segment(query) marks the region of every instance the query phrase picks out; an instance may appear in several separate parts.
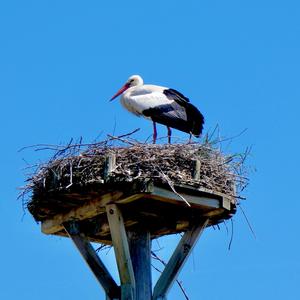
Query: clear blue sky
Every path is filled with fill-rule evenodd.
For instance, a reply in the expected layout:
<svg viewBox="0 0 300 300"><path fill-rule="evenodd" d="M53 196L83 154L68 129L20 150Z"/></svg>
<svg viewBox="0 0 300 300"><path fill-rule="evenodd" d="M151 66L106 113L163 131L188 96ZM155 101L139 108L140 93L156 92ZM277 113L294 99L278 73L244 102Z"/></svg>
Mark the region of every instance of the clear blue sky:
<svg viewBox="0 0 300 300"><path fill-rule="evenodd" d="M102 137L112 132L115 124L117 135L141 127L141 132L136 136L143 139L151 134L151 124L126 112L117 101L109 103L109 99L131 74L141 74L146 82L175 88L187 95L206 116L205 132L219 124L222 136L232 136L247 128L247 132L231 144L230 151L238 152L251 145L253 149L249 164L257 168L257 172L251 174L251 183L246 193L248 200L242 204L258 236L253 238L241 213L234 216L234 239L231 251L227 250L229 239L225 229L218 230L208 229L199 241L192 257L180 275L190 299L231 299L299 299L300 260L299 223L300 200L297 192L299 185L299 166L300 32L300 6L298 1L220 1L214 0L204 1L19 1L10 0L0 2L0 78L1 178L0 205L2 230L0 299L105 299L102 290L69 240L41 234L39 227L28 213L23 216L21 202L17 200L17 187L23 184L26 162L35 163L41 156L31 151L18 153L18 148L38 143L54 143L66 142L72 137L82 136L89 142L102 133ZM115 275L112 252L102 256ZM184 299L175 285L168 299ZM165 241L165 247L171 249L175 241ZM165 129L160 127L159 134L165 134Z"/></svg>

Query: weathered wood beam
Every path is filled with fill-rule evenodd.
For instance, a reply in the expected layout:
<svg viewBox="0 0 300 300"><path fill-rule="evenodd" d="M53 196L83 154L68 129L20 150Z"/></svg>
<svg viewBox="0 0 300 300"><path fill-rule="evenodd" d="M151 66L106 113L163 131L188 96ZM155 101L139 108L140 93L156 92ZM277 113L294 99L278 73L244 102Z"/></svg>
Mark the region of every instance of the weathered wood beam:
<svg viewBox="0 0 300 300"><path fill-rule="evenodd" d="M219 208L221 207L221 203L220 199L216 198L211 198L203 196L195 195L191 195L181 192L178 193L189 203L192 204L205 206L213 208ZM152 197L152 198L166 202L172 203L176 203L180 202L184 203L184 200L182 199L172 191L164 188L154 186L152 192L146 197Z"/></svg>
<svg viewBox="0 0 300 300"><path fill-rule="evenodd" d="M169 260L164 270L160 276L154 288L153 295L153 300L165 299L167 293L170 288L177 277L180 271L187 259L201 234L207 225L209 220L210 219L206 219L206 220L195 226L190 230L185 233L181 239L173 254Z"/></svg>
<svg viewBox="0 0 300 300"><path fill-rule="evenodd" d="M106 206L107 216L110 228L111 236L118 268L121 284L121 299L131 300L135 300L135 279L129 248L128 241L123 218L120 209L114 204L110 204Z"/></svg>
<svg viewBox="0 0 300 300"><path fill-rule="evenodd" d="M141 198L150 198L154 200L168 203L177 204L180 202L184 203L183 199L182 199L172 191L166 188L154 186L149 183L148 192L144 193L136 193L125 198L124 195L121 191L112 192L96 197L92 200L83 202L81 206L73 209L66 213L57 214L53 218L42 221L41 229L44 234L54 234L64 229L63 228L62 223L74 220L81 220L88 219L105 212L105 205L112 203L119 203L126 204L137 200ZM199 189L182 186L178 186L178 189L184 189L178 192L191 204L195 206L201 206L214 209L217 208L223 208L227 210L231 210L232 199L221 193L214 193L211 191L203 188ZM109 163L108 174L113 165L113 161ZM189 194L189 192L193 192L195 194ZM204 192L204 196L200 194ZM205 196L206 194L210 196Z"/></svg>
<svg viewBox="0 0 300 300"><path fill-rule="evenodd" d="M233 186L233 190L232 195L230 195L220 192L209 189L202 187L195 188L185 184L179 184L175 185L175 188L183 189L187 191L187 193L196 192L204 193L205 194L210 195L210 197L215 198L219 197L220 199L225 198L231 203L235 203L235 197L236 193L235 190L235 186ZM202 196L200 195L199 195L200 197Z"/></svg>
<svg viewBox="0 0 300 300"><path fill-rule="evenodd" d="M98 243L107 245L111 245L112 244L111 240L98 238L96 237L92 237L85 235L85 238L90 242L94 243ZM61 231L54 234L57 236L64 237L66 238L69 238L69 235L65 232L67 231Z"/></svg>
<svg viewBox="0 0 300 300"><path fill-rule="evenodd" d="M63 225L70 238L71 238L77 248L95 276L103 288L109 300L120 299L120 289L101 260L92 246L89 241L85 238L84 234L80 232L80 228L78 222L70 222L68 223L64 223Z"/></svg>
<svg viewBox="0 0 300 300"><path fill-rule="evenodd" d="M136 299L148 300L152 300L152 288L151 265L151 243L150 232L140 230L138 231L132 231L128 230L127 233L128 238L131 257L135 278L136 295Z"/></svg>
<svg viewBox="0 0 300 300"><path fill-rule="evenodd" d="M201 164L201 160L195 159L197 160L194 160L193 174L193 178L196 180L200 180L200 176Z"/></svg>
<svg viewBox="0 0 300 300"><path fill-rule="evenodd" d="M115 168L116 166L116 155L114 153L110 153L109 155L105 157L104 165L103 176L104 180L106 181L109 177Z"/></svg>
<svg viewBox="0 0 300 300"><path fill-rule="evenodd" d="M124 193L120 192L111 192L82 204L81 206L73 209L66 213L58 214L53 217L53 218L42 221L41 228L42 232L46 234L54 234L62 230L64 222L68 222L74 220L82 220L91 218L96 216L102 213L105 213L105 207L108 203L116 201L123 198L131 201L143 196L139 194L130 196L126 198L122 197Z"/></svg>

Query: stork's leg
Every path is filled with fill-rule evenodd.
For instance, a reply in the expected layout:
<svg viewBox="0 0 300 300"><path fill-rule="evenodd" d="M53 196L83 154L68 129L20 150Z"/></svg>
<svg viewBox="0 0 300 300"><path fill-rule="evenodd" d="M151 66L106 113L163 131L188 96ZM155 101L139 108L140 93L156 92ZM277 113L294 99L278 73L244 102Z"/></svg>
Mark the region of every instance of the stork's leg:
<svg viewBox="0 0 300 300"><path fill-rule="evenodd" d="M171 144L171 135L172 133L171 128L167 126L168 134L168 143Z"/></svg>
<svg viewBox="0 0 300 300"><path fill-rule="evenodd" d="M155 144L156 143L157 135L156 123L154 121L153 124L153 144Z"/></svg>

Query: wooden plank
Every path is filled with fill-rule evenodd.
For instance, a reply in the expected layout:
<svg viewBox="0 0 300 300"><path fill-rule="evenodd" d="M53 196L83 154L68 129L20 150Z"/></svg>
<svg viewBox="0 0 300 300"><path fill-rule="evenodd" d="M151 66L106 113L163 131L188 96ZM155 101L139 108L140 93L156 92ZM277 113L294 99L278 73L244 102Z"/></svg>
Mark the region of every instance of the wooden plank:
<svg viewBox="0 0 300 300"><path fill-rule="evenodd" d="M124 197L122 192L118 191L105 194L94 199L86 202L82 205L73 209L66 213L55 215L53 218L42 221L42 225L41 228L43 233L48 234L55 234L63 229L62 223L74 220L84 220L105 212L105 205L112 202L126 204L140 199L141 198L152 198L152 199L173 204L184 203L183 199L170 190L169 189L156 186L152 186L148 193L137 193L127 197ZM197 205L210 208L224 208L230 211L232 201L231 197L225 197L225 195L217 192L215 198L213 192L205 189L188 188L180 185L179 188L183 188L184 192L179 193L191 204L197 206ZM200 194L188 195L189 190L194 193L198 191L211 195L211 197L207 197Z"/></svg>
<svg viewBox="0 0 300 300"><path fill-rule="evenodd" d="M108 245L112 245L112 244L111 240L105 239L100 238L102 237L96 238L98 237L93 237L85 236L86 240L88 240L90 242L103 244ZM66 232L60 231L54 234L61 237L69 238L69 236Z"/></svg>
<svg viewBox="0 0 300 300"><path fill-rule="evenodd" d="M116 204L110 204L106 206L107 216L110 228L111 236L118 268L121 284L121 299L131 300L135 300L135 279L129 248L128 241L125 229L123 218L121 212Z"/></svg>
<svg viewBox="0 0 300 300"><path fill-rule="evenodd" d="M157 282L154 288L153 296L153 300L164 299L169 289L172 285L184 264L201 234L207 225L210 219L206 219L206 220L195 226L184 234L174 252Z"/></svg>
<svg viewBox="0 0 300 300"><path fill-rule="evenodd" d="M191 186L184 184L179 184L175 185L175 188L182 188L187 191L194 192L198 192L210 195L213 197L217 197L224 198L224 197L230 199L231 203L235 203L234 198L235 200L234 195L236 195L235 188L233 185L234 190L232 195L230 195L220 192L209 189L202 187L197 187Z"/></svg>
<svg viewBox="0 0 300 300"><path fill-rule="evenodd" d="M222 202L222 207L228 210L231 210L231 200L229 198L225 197L223 197Z"/></svg>
<svg viewBox="0 0 300 300"><path fill-rule="evenodd" d="M105 213L105 205L111 202L118 201L116 200L122 199L126 200L131 201L132 198L136 199L142 195L136 196L138 195L129 196L131 197L122 198L123 194L122 192L111 192L99 197L85 203L81 206L73 209L66 213L62 214L56 214L53 218L42 221L41 228L42 232L46 234L54 234L62 230L64 222L68 222L74 220L82 220L91 218L96 216L102 213Z"/></svg>
<svg viewBox="0 0 300 300"><path fill-rule="evenodd" d="M105 222L106 223L102 223L102 224L99 229L100 230L94 231L94 234L96 234L100 236L105 236L110 234L110 229L109 224ZM126 228L137 224L139 222L136 220L127 220L123 222Z"/></svg>
<svg viewBox="0 0 300 300"><path fill-rule="evenodd" d="M196 188L191 186L185 185L175 185L175 190L177 187L180 191L183 188L184 192L179 191L179 194L183 196L189 203L197 205L205 206L213 208L218 208L222 207L230 210L231 208L230 204L234 202L234 198L220 192L216 192L202 187ZM124 204L127 203L132 202L141 198L154 198L155 200L159 200L163 202L175 203L179 201L180 202L184 202L181 198L172 191L166 187L156 186L149 182L148 185L147 192L139 193L136 194L136 199L133 194L133 196L117 200L116 202ZM201 166L201 162L196 160L195 162L196 166L196 173L198 172ZM198 176L197 173L193 175ZM206 194L207 196L202 195Z"/></svg>
<svg viewBox="0 0 300 300"><path fill-rule="evenodd" d="M135 277L136 293L136 299L151 300L152 298L152 289L151 266L151 243L150 232L144 231L138 230L140 231L129 231L127 232L132 263Z"/></svg>
<svg viewBox="0 0 300 300"><path fill-rule="evenodd" d="M135 194L125 198L121 198L115 201L115 203L119 204L123 204L133 202L139 199L144 197L144 194L142 193L137 193L139 194Z"/></svg>
<svg viewBox="0 0 300 300"><path fill-rule="evenodd" d="M110 153L106 158L105 156L104 168L103 172L103 176L104 180L107 180L112 172L115 168L116 164L116 155L114 153Z"/></svg>
<svg viewBox="0 0 300 300"><path fill-rule="evenodd" d="M198 180L200 180L200 175L201 165L201 161L197 159L194 162L193 175L193 179Z"/></svg>
<svg viewBox="0 0 300 300"><path fill-rule="evenodd" d="M65 223L63 225L66 231L81 254L87 264L88 265L98 281L101 285L107 295L108 299L120 299L120 289L101 260L96 253L96 252L90 243L85 237L83 233L80 232L79 226L77 222L71 222Z"/></svg>
<svg viewBox="0 0 300 300"><path fill-rule="evenodd" d="M186 199L190 204L205 206L212 208L220 208L221 206L220 199L216 198L211 198L198 195L189 195L185 193L180 192L180 195ZM183 199L180 198L180 197L170 190L163 188L155 186L154 185L153 190L150 194L152 197L156 197L156 199L167 202L173 203L180 202L184 203Z"/></svg>
<svg viewBox="0 0 300 300"><path fill-rule="evenodd" d="M222 215L224 213L225 209L221 208L217 209L215 209L206 213L203 214L202 217L206 217L210 218L211 217L215 217L219 215Z"/></svg>
<svg viewBox="0 0 300 300"><path fill-rule="evenodd" d="M179 202L185 203L182 198L181 198L177 195L171 191L159 187L155 187L151 193L140 193L130 197L125 198L115 201L115 203L122 204L126 204L132 202L133 202L142 198L152 199L157 201L174 204L176 205ZM199 204L197 205L207 206L207 202L200 204L200 201L196 201L195 199L199 199L200 196L191 196L181 193L180 193L185 199L189 199L190 200L192 204ZM214 199L202 197L204 202L206 200L204 199L214 200L209 202L211 204L215 206L217 205ZM221 201L217 199L218 203Z"/></svg>

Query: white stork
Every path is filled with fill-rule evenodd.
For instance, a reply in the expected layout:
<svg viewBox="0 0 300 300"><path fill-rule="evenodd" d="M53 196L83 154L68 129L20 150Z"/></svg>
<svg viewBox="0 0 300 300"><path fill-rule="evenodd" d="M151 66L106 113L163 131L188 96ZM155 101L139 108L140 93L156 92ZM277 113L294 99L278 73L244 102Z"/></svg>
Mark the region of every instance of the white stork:
<svg viewBox="0 0 300 300"><path fill-rule="evenodd" d="M153 121L153 143L155 143L157 137L156 122L167 126L168 132L168 142L171 143L171 128L174 128L194 136L199 137L202 132L204 122L204 118L200 111L193 105L189 101L189 99L179 92L173 89L154 85L145 85L142 78L138 75L132 75L124 85L111 99L111 101L121 94L121 103L127 110L138 116L140 116Z"/></svg>

